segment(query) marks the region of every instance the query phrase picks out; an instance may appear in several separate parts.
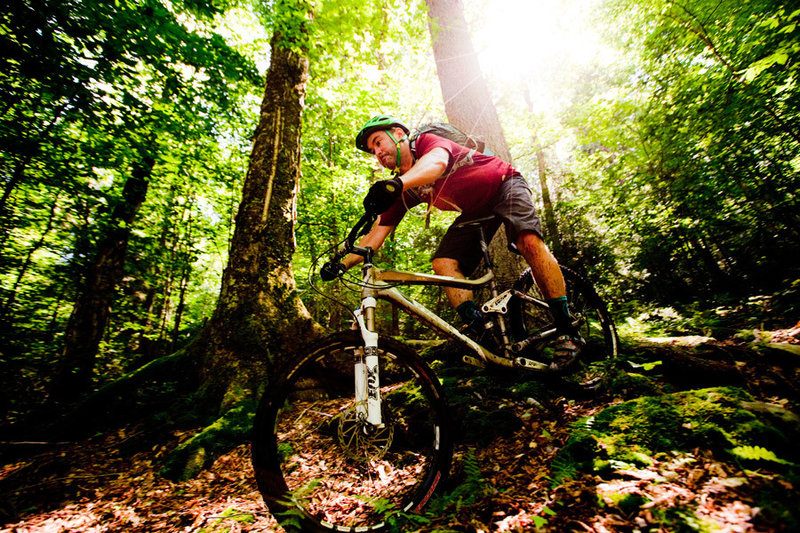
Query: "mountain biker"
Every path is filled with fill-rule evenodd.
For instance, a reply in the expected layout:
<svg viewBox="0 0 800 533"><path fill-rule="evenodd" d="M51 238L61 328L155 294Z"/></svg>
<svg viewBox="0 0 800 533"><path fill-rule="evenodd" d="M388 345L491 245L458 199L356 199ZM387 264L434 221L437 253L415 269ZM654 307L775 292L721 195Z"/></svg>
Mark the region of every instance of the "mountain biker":
<svg viewBox="0 0 800 533"><path fill-rule="evenodd" d="M364 201L365 208L380 216L377 223L360 241L359 245L377 250L410 208L422 202L442 210L457 211L461 213L446 233L433 256L432 265L435 274L460 278L471 275L478 265L482 256L474 228L457 228L458 223L495 214L495 218L485 224L485 234L491 237L503 221L510 248L523 256L532 269L533 276L551 309L558 335L551 346L553 353L552 370L559 371L569 367L578 357L584 341L572 325L567 303L565 282L558 263L542 239L541 224L533 205L530 188L524 178L509 164L497 157L486 155L431 133L422 133L412 141L409 128L397 118L387 115L378 115L367 121L358 133L355 142L357 148L375 156L383 167L393 171L394 177L373 183ZM445 287L449 302L471 329L480 331L485 321L470 290ZM349 254L339 266L322 273L324 278L331 279L363 260L359 255Z"/></svg>

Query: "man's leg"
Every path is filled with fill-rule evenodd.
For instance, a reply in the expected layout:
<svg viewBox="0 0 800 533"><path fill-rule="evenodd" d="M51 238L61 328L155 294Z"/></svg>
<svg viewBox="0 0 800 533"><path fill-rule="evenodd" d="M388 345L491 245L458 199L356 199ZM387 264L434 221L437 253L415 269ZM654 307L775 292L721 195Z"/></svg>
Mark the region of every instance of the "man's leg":
<svg viewBox="0 0 800 533"><path fill-rule="evenodd" d="M445 292L452 307L456 309L459 315L472 332L476 334L482 333L485 325L485 319L474 300L474 295L472 291L467 289L460 289L452 287L445 287ZM466 278L461 270L457 259L442 257L435 257L432 263L434 272L438 275L447 276L463 279Z"/></svg>
<svg viewBox="0 0 800 533"><path fill-rule="evenodd" d="M459 217L447 230L433 256L432 264L434 272L439 275L462 279L471 274L478 265L482 256L476 228L459 225L463 218ZM485 325L485 319L474 299L474 293L470 290L445 287L445 291L452 307L456 309L463 322L475 333L482 333ZM499 219L483 229L487 235L493 235L500 223Z"/></svg>
<svg viewBox="0 0 800 533"><path fill-rule="evenodd" d="M438 257L432 260L432 266L434 271L437 275L454 277L461 279L465 278L459 267L459 262L455 259L443 257ZM457 308L462 304L467 301L473 300L474 296L472 290L453 288L455 287L445 287L445 292L452 307Z"/></svg>
<svg viewBox="0 0 800 533"><path fill-rule="evenodd" d="M564 370L577 360L582 342L579 334L573 326L566 297L566 285L558 263L544 242L535 232L521 232L517 239L517 247L530 266L535 281L550 307L559 336L552 346L553 352L553 360L550 366L553 371L560 371Z"/></svg>
<svg viewBox="0 0 800 533"><path fill-rule="evenodd" d="M566 285L560 267L544 241L535 233L528 231L521 233L516 240L517 247L531 268L536 283L547 301L566 296Z"/></svg>

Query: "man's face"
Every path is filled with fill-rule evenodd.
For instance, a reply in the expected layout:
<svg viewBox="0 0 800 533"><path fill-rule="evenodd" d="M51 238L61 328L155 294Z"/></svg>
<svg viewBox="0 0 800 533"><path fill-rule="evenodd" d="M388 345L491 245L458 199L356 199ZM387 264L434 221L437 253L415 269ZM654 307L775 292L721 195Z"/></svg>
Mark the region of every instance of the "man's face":
<svg viewBox="0 0 800 533"><path fill-rule="evenodd" d="M395 142L391 139L389 131L375 131L367 138L367 147L377 158L381 165L385 168L390 169L394 169L397 163L397 148Z"/></svg>

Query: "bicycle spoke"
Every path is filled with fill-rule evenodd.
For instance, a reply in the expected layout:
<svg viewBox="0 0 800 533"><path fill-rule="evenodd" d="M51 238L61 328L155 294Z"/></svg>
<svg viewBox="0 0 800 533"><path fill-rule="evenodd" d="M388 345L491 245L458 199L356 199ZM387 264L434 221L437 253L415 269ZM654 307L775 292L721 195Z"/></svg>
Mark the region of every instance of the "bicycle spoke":
<svg viewBox="0 0 800 533"><path fill-rule="evenodd" d="M259 410L254 448L254 462L260 489L271 506L291 518L294 508L303 513L306 531L355 531L359 527L373 532L382 529L387 515L407 511L429 496L449 462L449 439L444 437L445 406L436 380L418 357L398 343L387 339L380 350L383 427L368 424L353 402L353 360L358 344L356 334L348 333L331 336L337 339L310 353L292 374L293 380L274 394L278 397L265 400ZM275 483L276 475L283 483Z"/></svg>
<svg viewBox="0 0 800 533"><path fill-rule="evenodd" d="M617 342L616 333L603 303L588 283L570 270L562 267L567 287L567 296L571 315L575 325L585 342L581 357L584 362L601 360L615 357L617 352ZM515 284L515 289L533 298L513 298L510 305L510 318L512 335L516 341L521 341L535 335L550 331L555 335L554 325L548 309L536 302L543 299L529 271L526 271ZM525 353L526 357L539 358L540 351L550 335L544 335L545 339L529 345Z"/></svg>

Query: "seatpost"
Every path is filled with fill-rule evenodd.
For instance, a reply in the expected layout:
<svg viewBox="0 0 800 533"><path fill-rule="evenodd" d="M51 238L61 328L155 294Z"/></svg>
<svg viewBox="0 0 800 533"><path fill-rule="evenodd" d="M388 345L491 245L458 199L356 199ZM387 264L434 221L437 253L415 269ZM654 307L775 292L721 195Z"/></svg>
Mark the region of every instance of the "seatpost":
<svg viewBox="0 0 800 533"><path fill-rule="evenodd" d="M478 229L480 238L480 245L484 260L488 270L492 270L494 266L490 257L488 248L489 244L487 241L483 225L478 225ZM509 346L509 341L508 331L503 315L498 315L494 321L498 327L498 332L503 346ZM499 295L497 280L493 277L489 283L489 289L492 298L497 298ZM487 321L487 327L492 327L492 321Z"/></svg>
<svg viewBox="0 0 800 533"><path fill-rule="evenodd" d="M357 254L363 257L363 262L366 266L366 264L372 264L374 256L374 250L370 247L366 247L352 246L351 253Z"/></svg>

